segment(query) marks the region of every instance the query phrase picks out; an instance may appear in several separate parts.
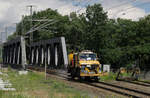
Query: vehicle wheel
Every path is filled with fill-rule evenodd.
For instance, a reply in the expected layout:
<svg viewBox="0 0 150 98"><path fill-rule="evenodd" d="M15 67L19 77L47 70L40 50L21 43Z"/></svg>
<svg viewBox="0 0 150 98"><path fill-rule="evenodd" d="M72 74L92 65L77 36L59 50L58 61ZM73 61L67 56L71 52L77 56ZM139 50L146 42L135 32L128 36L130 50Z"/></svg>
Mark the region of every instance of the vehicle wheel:
<svg viewBox="0 0 150 98"><path fill-rule="evenodd" d="M81 82L83 82L85 79L86 78L82 76L82 78L80 75L79 80Z"/></svg>
<svg viewBox="0 0 150 98"><path fill-rule="evenodd" d="M80 77L80 68L77 68L76 72L76 76L79 77Z"/></svg>
<svg viewBox="0 0 150 98"><path fill-rule="evenodd" d="M73 68L71 71L71 78L74 79L75 77L75 70Z"/></svg>
<svg viewBox="0 0 150 98"><path fill-rule="evenodd" d="M88 77L85 77L86 82L87 81L91 81L91 79L88 75Z"/></svg>
<svg viewBox="0 0 150 98"><path fill-rule="evenodd" d="M99 81L99 77L97 76L93 78L95 79L94 80L97 82Z"/></svg>
<svg viewBox="0 0 150 98"><path fill-rule="evenodd" d="M70 73L70 68L68 67L67 69L67 73Z"/></svg>

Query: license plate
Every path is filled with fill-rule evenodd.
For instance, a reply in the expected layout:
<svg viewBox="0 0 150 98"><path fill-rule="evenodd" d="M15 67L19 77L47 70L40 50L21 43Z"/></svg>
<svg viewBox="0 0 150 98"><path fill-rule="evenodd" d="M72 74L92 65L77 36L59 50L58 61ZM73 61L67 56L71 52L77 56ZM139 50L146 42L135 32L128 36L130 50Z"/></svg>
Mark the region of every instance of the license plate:
<svg viewBox="0 0 150 98"><path fill-rule="evenodd" d="M94 74L96 72L89 72L89 74Z"/></svg>
<svg viewBox="0 0 150 98"><path fill-rule="evenodd" d="M89 65L87 65L87 67L92 67Z"/></svg>

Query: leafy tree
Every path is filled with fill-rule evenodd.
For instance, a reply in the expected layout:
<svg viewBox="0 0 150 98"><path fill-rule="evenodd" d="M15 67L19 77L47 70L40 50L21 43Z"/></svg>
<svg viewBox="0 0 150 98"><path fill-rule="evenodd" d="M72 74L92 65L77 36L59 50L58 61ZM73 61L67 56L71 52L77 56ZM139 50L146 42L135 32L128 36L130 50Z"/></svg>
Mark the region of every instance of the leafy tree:
<svg viewBox="0 0 150 98"><path fill-rule="evenodd" d="M85 14L86 18L86 33L85 40L86 46L88 49L95 50L97 52L99 52L99 49L102 49L105 43L103 39L105 38L105 35L107 35L107 32L105 32L106 28L105 27L107 23L107 13L103 11L103 9L101 5L100 4L96 4L92 6L88 6Z"/></svg>

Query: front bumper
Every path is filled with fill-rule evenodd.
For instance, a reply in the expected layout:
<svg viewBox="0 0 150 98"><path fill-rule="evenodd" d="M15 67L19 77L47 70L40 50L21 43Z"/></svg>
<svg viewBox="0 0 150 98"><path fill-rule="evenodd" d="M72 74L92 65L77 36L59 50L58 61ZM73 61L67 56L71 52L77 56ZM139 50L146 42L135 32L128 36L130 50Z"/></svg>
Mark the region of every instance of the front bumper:
<svg viewBox="0 0 150 98"><path fill-rule="evenodd" d="M100 76L100 74L89 74L81 73L80 76L92 76L90 77L96 76Z"/></svg>
<svg viewBox="0 0 150 98"><path fill-rule="evenodd" d="M97 76L105 76L109 74L106 72L101 72L103 73L94 74L84 73L80 73L80 74L81 77L86 76L84 77L88 76L92 77Z"/></svg>

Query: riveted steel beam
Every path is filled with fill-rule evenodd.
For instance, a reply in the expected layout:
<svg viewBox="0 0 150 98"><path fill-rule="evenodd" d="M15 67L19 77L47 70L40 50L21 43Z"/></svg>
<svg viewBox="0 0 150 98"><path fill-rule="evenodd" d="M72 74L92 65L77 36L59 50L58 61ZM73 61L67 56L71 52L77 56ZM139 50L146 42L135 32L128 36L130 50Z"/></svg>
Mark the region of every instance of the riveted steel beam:
<svg viewBox="0 0 150 98"><path fill-rule="evenodd" d="M49 67L60 68L64 68L65 66L65 69L68 64L67 52L66 47L65 38L63 37L57 37L59 38L54 38L46 40L42 40L38 42L35 42L30 45L30 50L31 48L32 53L28 54L31 55L30 61L32 61L32 62L29 63L32 65L37 65L37 61L38 61L38 65L43 65L44 67L45 62L44 62L46 58L46 63L48 66ZM33 49L35 49L36 52L33 53ZM33 62L33 61L34 58L36 63ZM45 54L46 51L46 56Z"/></svg>

